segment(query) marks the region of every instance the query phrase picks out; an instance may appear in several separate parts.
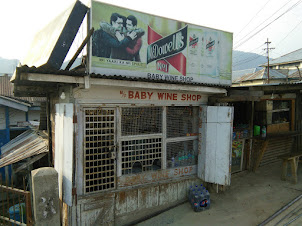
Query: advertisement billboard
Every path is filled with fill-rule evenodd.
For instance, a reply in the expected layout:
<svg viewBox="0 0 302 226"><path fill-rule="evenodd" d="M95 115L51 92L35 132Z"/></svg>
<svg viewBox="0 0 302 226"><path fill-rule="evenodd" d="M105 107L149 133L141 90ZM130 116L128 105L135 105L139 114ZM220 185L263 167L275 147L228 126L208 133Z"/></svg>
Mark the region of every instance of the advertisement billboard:
<svg viewBox="0 0 302 226"><path fill-rule="evenodd" d="M95 30L91 38L90 59L90 73L95 73L105 75L119 75L131 77L138 77L153 80L160 80L189 83L202 83L226 85L231 85L232 59L232 47L233 37L232 33L191 24L135 11L95 1L91 2L90 24Z"/></svg>

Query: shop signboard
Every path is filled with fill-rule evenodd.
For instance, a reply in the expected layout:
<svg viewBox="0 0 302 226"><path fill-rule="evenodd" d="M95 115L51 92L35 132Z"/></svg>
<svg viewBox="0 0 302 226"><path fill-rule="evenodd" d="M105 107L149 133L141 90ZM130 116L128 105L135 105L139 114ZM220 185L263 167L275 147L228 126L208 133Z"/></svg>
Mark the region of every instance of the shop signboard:
<svg viewBox="0 0 302 226"><path fill-rule="evenodd" d="M91 1L90 26L95 29L91 39L90 54L90 73L97 73L105 75L119 75L131 77L137 77L155 80L163 80L176 82L193 83L205 83L212 84L231 85L232 45L232 41L233 37L232 33L200 26L147 14L99 2Z"/></svg>

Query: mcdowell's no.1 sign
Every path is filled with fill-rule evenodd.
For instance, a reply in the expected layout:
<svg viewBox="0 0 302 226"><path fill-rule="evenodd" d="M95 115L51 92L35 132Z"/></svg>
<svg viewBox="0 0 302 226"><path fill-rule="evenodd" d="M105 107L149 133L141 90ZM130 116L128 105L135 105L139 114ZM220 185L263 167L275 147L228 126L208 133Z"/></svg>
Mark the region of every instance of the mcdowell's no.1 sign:
<svg viewBox="0 0 302 226"><path fill-rule="evenodd" d="M90 24L95 30L91 41L90 56L90 72L106 75L119 75L133 77L140 77L155 80L164 80L188 83L203 83L212 84L231 85L232 45L232 33L194 25L155 16L99 2L92 1L90 19Z"/></svg>

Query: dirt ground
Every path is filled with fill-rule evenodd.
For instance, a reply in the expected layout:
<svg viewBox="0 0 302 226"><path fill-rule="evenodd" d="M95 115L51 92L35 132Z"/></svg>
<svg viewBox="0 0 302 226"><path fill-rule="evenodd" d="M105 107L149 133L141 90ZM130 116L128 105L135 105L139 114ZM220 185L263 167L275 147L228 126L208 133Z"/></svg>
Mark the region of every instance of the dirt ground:
<svg viewBox="0 0 302 226"><path fill-rule="evenodd" d="M194 212L188 202L178 206L152 218L138 224L139 226L170 225L254 225L258 225L297 197L302 194L302 164L300 163L298 170L298 184L293 184L289 181L281 181L280 177L281 173L281 162L261 167L254 173L247 171L237 174L232 174L231 186L225 192L211 193L211 209L201 212ZM302 225L302 208L296 218L290 225ZM302 199L294 205L302 207L302 200ZM281 225L287 224L290 220L284 219ZM283 211L283 216L293 210L288 209L287 212Z"/></svg>

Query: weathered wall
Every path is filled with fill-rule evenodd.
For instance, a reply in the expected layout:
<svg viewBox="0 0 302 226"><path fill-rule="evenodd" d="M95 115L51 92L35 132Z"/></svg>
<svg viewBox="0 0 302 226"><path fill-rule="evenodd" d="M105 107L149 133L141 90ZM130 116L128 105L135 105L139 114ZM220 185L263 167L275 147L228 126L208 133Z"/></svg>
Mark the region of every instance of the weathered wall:
<svg viewBox="0 0 302 226"><path fill-rule="evenodd" d="M188 177L164 183L155 183L141 186L125 188L115 192L114 191L92 195L89 195L78 197L77 207L78 215L77 223L80 225L100 225L104 224L115 225L123 225L133 223L159 212L183 202L187 200L187 195L188 189L191 185L203 183L202 181L195 176L190 176ZM73 224L76 221L75 216L73 216ZM74 215L75 211L69 211Z"/></svg>

